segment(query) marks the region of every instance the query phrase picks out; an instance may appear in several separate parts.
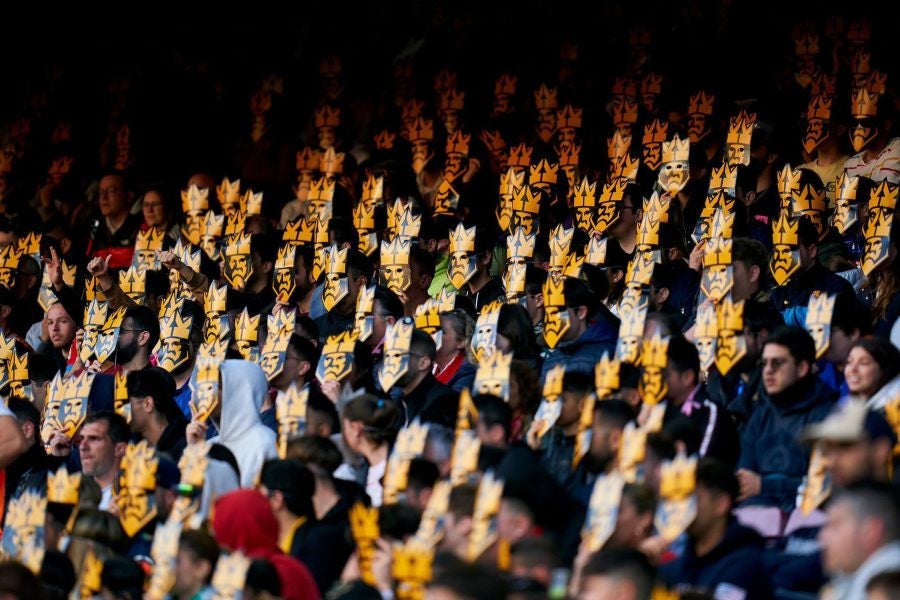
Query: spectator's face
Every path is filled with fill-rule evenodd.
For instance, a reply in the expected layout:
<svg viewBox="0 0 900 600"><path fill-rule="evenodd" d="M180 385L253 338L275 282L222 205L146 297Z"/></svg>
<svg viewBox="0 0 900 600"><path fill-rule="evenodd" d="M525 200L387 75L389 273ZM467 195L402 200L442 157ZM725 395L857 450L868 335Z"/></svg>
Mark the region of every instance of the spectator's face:
<svg viewBox="0 0 900 600"><path fill-rule="evenodd" d="M128 213L128 209L127 195L121 177L115 176L105 176L100 182L98 191L99 203L101 214L105 217L119 217Z"/></svg>
<svg viewBox="0 0 900 600"><path fill-rule="evenodd" d="M207 561L197 558L191 551L184 549L179 549L175 566L175 582L172 591L173 595L179 597L192 594L200 587L209 575L211 567Z"/></svg>
<svg viewBox="0 0 900 600"><path fill-rule="evenodd" d="M168 217L162 196L157 191L149 191L143 196L142 203L142 208L144 220L147 225L164 227L167 223Z"/></svg>
<svg viewBox="0 0 900 600"><path fill-rule="evenodd" d="M47 328L50 340L54 348L63 349L67 349L71 344L75 336L76 325L61 304L58 303L51 306L47 314Z"/></svg>
<svg viewBox="0 0 900 600"><path fill-rule="evenodd" d="M822 545L823 552L822 556L824 569L830 573L842 572L847 573L854 573L867 558L864 548L863 539L866 530L874 525L870 520L860 520L852 511L848 503L839 501L829 506L826 523L819 533L819 540Z"/></svg>
<svg viewBox="0 0 900 600"><path fill-rule="evenodd" d="M103 477L113 470L118 468L120 458L115 449L115 445L109 435L108 424L104 421L98 421L83 425L81 433L81 441L79 447L81 457L83 474L93 477Z"/></svg>
<svg viewBox="0 0 900 600"><path fill-rule="evenodd" d="M777 344L766 344L763 350L762 359L763 364L762 369L763 381L766 392L771 395L781 393L794 384L808 373L809 368L806 362L798 364L789 351L787 347Z"/></svg>
<svg viewBox="0 0 900 600"><path fill-rule="evenodd" d="M578 596L579 600L636 600L635 586L629 581L614 577L603 575L594 575L583 578L580 591Z"/></svg>
<svg viewBox="0 0 900 600"><path fill-rule="evenodd" d="M868 398L877 391L882 374L880 366L864 348L856 347L850 350L844 370L844 374L850 393L860 395Z"/></svg>
<svg viewBox="0 0 900 600"><path fill-rule="evenodd" d="M851 443L841 443L826 441L823 445L823 454L831 473L833 484L837 487L842 488L852 484L872 477L876 460L881 460L883 465L887 463L888 456L881 456L876 459L876 454L889 454L889 451L879 453L876 449L876 444L865 440ZM883 444L886 448L889 444Z"/></svg>
<svg viewBox="0 0 900 600"><path fill-rule="evenodd" d="M735 302L749 298L757 292L759 287L759 268L748 267L743 261L735 260L732 265L733 271L733 277L732 300Z"/></svg>
<svg viewBox="0 0 900 600"><path fill-rule="evenodd" d="M16 243L16 235L11 231L0 231L0 249L3 249Z"/></svg>

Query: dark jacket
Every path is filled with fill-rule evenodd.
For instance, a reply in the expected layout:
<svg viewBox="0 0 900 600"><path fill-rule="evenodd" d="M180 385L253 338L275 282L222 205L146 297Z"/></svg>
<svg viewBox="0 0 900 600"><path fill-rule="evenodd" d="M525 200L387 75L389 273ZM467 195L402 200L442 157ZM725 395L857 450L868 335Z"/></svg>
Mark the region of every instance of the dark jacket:
<svg viewBox="0 0 900 600"><path fill-rule="evenodd" d="M683 553L679 558L661 567L659 573L668 587L681 591L694 590L718 598L730 597L751 600L764 600L772 597L769 576L764 564L762 551L763 539L755 532L732 519L721 542L704 556L696 556L693 539L688 539Z"/></svg>
<svg viewBox="0 0 900 600"><path fill-rule="evenodd" d="M799 436L805 426L823 420L830 412L837 399L837 393L812 375L792 386L773 399L761 389L760 403L754 411L741 436L741 455L738 466L761 475L761 494L747 500L747 504L779 507L788 513L795 506L797 489L808 468L809 449L800 442Z"/></svg>
<svg viewBox="0 0 900 600"><path fill-rule="evenodd" d="M706 383L705 388L708 398L719 406L725 408L740 430L745 426L759 401L759 393L762 388L761 379L761 369L755 362L745 371L743 361L724 376L717 370L712 370Z"/></svg>
<svg viewBox="0 0 900 600"><path fill-rule="evenodd" d="M784 317L786 325L790 326L805 327L806 314L811 294L816 290L831 295L842 293L853 294L853 288L847 280L833 273L817 262L810 269L796 273L794 277L783 286L776 286L771 292L771 299L776 309L780 311Z"/></svg>
<svg viewBox="0 0 900 600"><path fill-rule="evenodd" d="M596 363L599 362L605 351L611 356L614 354L616 342L618 335L618 324L602 318L592 323L575 341L561 343L547 355L542 368L541 377L542 381L547 371L557 365L564 363L567 372L581 372L593 374Z"/></svg>
<svg viewBox="0 0 900 600"><path fill-rule="evenodd" d="M292 541L290 554L304 563L312 573L320 592L324 596L334 582L338 580L345 565L354 549L349 528L349 512L354 502L354 498L342 496L337 503L322 519L306 523L299 528Z"/></svg>
<svg viewBox="0 0 900 600"><path fill-rule="evenodd" d="M411 392L402 398L406 411L407 422L410 423L418 418L423 423L428 422L442 425L454 429L457 415L458 403L458 394L449 387L439 382L430 372Z"/></svg>
<svg viewBox="0 0 900 600"><path fill-rule="evenodd" d="M475 305L476 310L480 312L484 306L495 300L505 298L505 291L500 277L493 277L480 289L476 292L472 292L467 284L462 287L461 294L470 297Z"/></svg>
<svg viewBox="0 0 900 600"><path fill-rule="evenodd" d="M177 463L181 457L186 445L186 435L185 431L187 423L184 419L179 419L169 423L159 439L156 446L158 451L167 454L173 462Z"/></svg>
<svg viewBox="0 0 900 600"><path fill-rule="evenodd" d="M691 401L691 405L689 409L677 407L672 403L668 403L663 423L668 423L676 419L686 419L691 422L697 435L697 439L693 445L689 444L689 451L716 458L729 465L736 466L740 452L740 444L734 424L728 412L714 402L710 400L703 385L697 392Z"/></svg>

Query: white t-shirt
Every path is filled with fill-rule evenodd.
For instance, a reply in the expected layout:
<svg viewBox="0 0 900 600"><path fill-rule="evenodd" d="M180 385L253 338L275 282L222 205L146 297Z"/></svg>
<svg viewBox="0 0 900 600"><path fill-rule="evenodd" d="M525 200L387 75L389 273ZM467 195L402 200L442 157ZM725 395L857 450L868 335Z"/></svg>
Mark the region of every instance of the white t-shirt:
<svg viewBox="0 0 900 600"><path fill-rule="evenodd" d="M368 471L365 489L370 498L373 507L381 507L383 500L383 487L381 481L384 476L386 469L387 459L377 464L370 466Z"/></svg>

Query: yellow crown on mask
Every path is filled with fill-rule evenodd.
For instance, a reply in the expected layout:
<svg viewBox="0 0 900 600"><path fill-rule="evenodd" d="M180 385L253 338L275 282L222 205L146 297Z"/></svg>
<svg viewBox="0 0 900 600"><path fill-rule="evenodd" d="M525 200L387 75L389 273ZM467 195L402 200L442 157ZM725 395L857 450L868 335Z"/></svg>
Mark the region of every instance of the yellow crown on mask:
<svg viewBox="0 0 900 600"><path fill-rule="evenodd" d="M530 186L525 185L520 188L515 188L513 194L513 208L515 211L528 213L536 216L540 210L540 204L541 194L533 192Z"/></svg>
<svg viewBox="0 0 900 600"><path fill-rule="evenodd" d="M309 201L330 202L333 200L335 185L334 181L328 181L326 177L322 177L311 182L307 197Z"/></svg>
<svg viewBox="0 0 900 600"><path fill-rule="evenodd" d="M866 19L862 19L849 23L847 31L847 40L852 45L864 44L871 39L871 34L872 22Z"/></svg>
<svg viewBox="0 0 900 600"><path fill-rule="evenodd" d="M245 307L240 315L239 315L235 325L235 340L253 343L258 342L258 332L260 316L258 315L251 317Z"/></svg>
<svg viewBox="0 0 900 600"><path fill-rule="evenodd" d="M313 241L316 227L316 222L308 219L302 215L287 223L282 237L282 241L298 244L309 243Z"/></svg>
<svg viewBox="0 0 900 600"><path fill-rule="evenodd" d="M535 106L537 110L555 110L557 107L557 89L549 87L545 84L541 84L539 88L534 93Z"/></svg>
<svg viewBox="0 0 900 600"><path fill-rule="evenodd" d="M865 88L861 88L854 94L851 105L851 115L855 118L861 118L876 117L878 110L879 94L872 94Z"/></svg>
<svg viewBox="0 0 900 600"><path fill-rule="evenodd" d="M634 99L626 97L617 105L614 108L612 117L614 124L618 125L623 124L632 124L637 123L639 103Z"/></svg>
<svg viewBox="0 0 900 600"><path fill-rule="evenodd" d="M710 192L722 190L734 190L736 185L737 169L737 165L730 165L723 163L719 168L713 168L709 188Z"/></svg>
<svg viewBox="0 0 900 600"><path fill-rule="evenodd" d="M800 186L800 179L803 173L798 169L794 171L788 163L778 172L777 179L777 186L779 194L783 199L787 199L791 197L793 193L799 192Z"/></svg>
<svg viewBox="0 0 900 600"><path fill-rule="evenodd" d="M500 195L506 195L513 196L515 188L519 188L523 187L525 174L524 172L516 172L514 168L510 166L500 177Z"/></svg>
<svg viewBox="0 0 900 600"><path fill-rule="evenodd" d="M218 238L222 236L225 222L225 214L217 215L212 211L208 211L203 219L202 228L202 236L208 238Z"/></svg>
<svg viewBox="0 0 900 600"><path fill-rule="evenodd" d="M831 325L833 310L837 295L830 295L822 293L814 293L810 296L808 310L805 322L807 328L818 325L823 325L827 326Z"/></svg>
<svg viewBox="0 0 900 600"><path fill-rule="evenodd" d="M8 366L9 372L9 377L10 381L14 381L25 382L29 381L28 364L28 352L19 353L13 353L13 354Z"/></svg>
<svg viewBox="0 0 900 600"><path fill-rule="evenodd" d="M836 194L837 198L845 200L851 203L855 203L857 200L857 194L859 179L857 176L850 176L843 172L838 177L836 183Z"/></svg>
<svg viewBox="0 0 900 600"><path fill-rule="evenodd" d="M798 231L799 221L789 218L787 214L782 211L777 219L773 224L773 245L784 245L797 246L799 242Z"/></svg>
<svg viewBox="0 0 900 600"><path fill-rule="evenodd" d="M293 270L295 263L296 247L288 244L284 244L278 249L277 256L274 268L277 270ZM222 288L223 292L227 290L227 287L223 286ZM224 303L224 292L222 296Z"/></svg>
<svg viewBox="0 0 900 600"><path fill-rule="evenodd" d="M402 354L409 352L411 341L412 333L415 327L413 319L405 319L396 322L391 326L385 336L385 341L384 350L385 354L390 352Z"/></svg>
<svg viewBox="0 0 900 600"><path fill-rule="evenodd" d="M756 117L754 113L751 117L742 111L740 115L731 118L729 130L727 135L726 144L750 145Z"/></svg>
<svg viewBox="0 0 900 600"><path fill-rule="evenodd" d="M699 91L698 93L690 97L688 110L688 114L703 114L708 116L712 114L715 100L715 96L704 91Z"/></svg>
<svg viewBox="0 0 900 600"><path fill-rule="evenodd" d="M579 108L574 108L571 104L566 104L562 109L557 112L557 124L558 128L567 128L578 129L582 127L582 119L583 109Z"/></svg>
<svg viewBox="0 0 900 600"><path fill-rule="evenodd" d="M310 147L305 147L298 151L295 156L295 167L298 172L310 172L315 170L319 166L320 160L318 151Z"/></svg>
<svg viewBox="0 0 900 600"><path fill-rule="evenodd" d="M81 480L81 473L74 473L70 475L65 466L61 466L56 472L48 472L47 491L47 501L52 502L70 505L74 505L78 503Z"/></svg>
<svg viewBox="0 0 900 600"><path fill-rule="evenodd" d="M450 234L450 243L449 250L451 253L458 252L468 252L470 253L475 251L475 240L477 228L473 227L466 229L461 222L456 227Z"/></svg>
<svg viewBox="0 0 900 600"><path fill-rule="evenodd" d="M230 236L225 248L225 256L245 256L250 254L251 235L246 233L241 233Z"/></svg>
<svg viewBox="0 0 900 600"><path fill-rule="evenodd" d="M507 260L516 259L523 259L527 261L532 259L536 243L536 234L526 235L522 227L517 227L515 232L511 235L507 237Z"/></svg>
<svg viewBox="0 0 900 600"><path fill-rule="evenodd" d="M156 251L161 250L165 235L165 232L154 227L150 227L147 231L142 232L138 232L135 243L135 251Z"/></svg>
<svg viewBox="0 0 900 600"><path fill-rule="evenodd" d="M543 286L543 294L546 307L564 308L566 304L564 290L564 278L547 277Z"/></svg>
<svg viewBox="0 0 900 600"><path fill-rule="evenodd" d="M463 110L465 102L466 92L458 90L454 87L450 87L443 90L440 95L438 106L438 110L441 115L449 111L453 111L458 112Z"/></svg>
<svg viewBox="0 0 900 600"><path fill-rule="evenodd" d="M504 73L495 81L494 94L498 96L511 96L515 94L517 85L518 77L508 73Z"/></svg>
<svg viewBox="0 0 900 600"><path fill-rule="evenodd" d="M609 353L604 351L600 361L595 366L595 386L598 397L602 399L611 392L620 388L620 371L621 363L617 357L610 358Z"/></svg>
<svg viewBox="0 0 900 600"><path fill-rule="evenodd" d="M187 341L190 337L190 333L193 322L193 316L183 316L179 310L175 310L172 316L160 320L160 339L175 338Z"/></svg>
<svg viewBox="0 0 900 600"><path fill-rule="evenodd" d="M661 222L659 218L654 218L655 214L645 212L638 226L637 233L637 244L641 246L658 246L659 242L659 226Z"/></svg>
<svg viewBox="0 0 900 600"><path fill-rule="evenodd" d="M40 252L40 246L42 238L42 234L32 232L28 232L28 234L18 240L17 249L22 255L38 255Z"/></svg>
<svg viewBox="0 0 900 600"><path fill-rule="evenodd" d="M605 183L602 187L599 199L600 203L618 202L622 200L624 195L625 190L629 182L627 178L614 178Z"/></svg>
<svg viewBox="0 0 900 600"><path fill-rule="evenodd" d="M552 230L549 240L550 256L550 266L560 267L564 266L568 257L572 240L574 235L574 228L564 229L561 224Z"/></svg>
<svg viewBox="0 0 900 600"><path fill-rule="evenodd" d="M144 439L137 443L129 443L122 461L120 480L120 488L124 489L131 488L138 488L146 490L152 490L156 488L156 475L158 463L158 459L155 448Z"/></svg>
<svg viewBox="0 0 900 600"><path fill-rule="evenodd" d="M434 137L433 124L433 120L429 119L425 119L419 116L405 128L406 136L410 142L421 141L432 141Z"/></svg>
<svg viewBox="0 0 900 600"><path fill-rule="evenodd" d="M668 123L664 122L659 119L655 119L651 122L644 126L644 131L642 141L643 145L658 143L659 144L666 142L668 127Z"/></svg>
<svg viewBox="0 0 900 600"><path fill-rule="evenodd" d="M728 265L732 264L732 240L721 237L711 237L709 241L703 257L703 266L708 267L722 265Z"/></svg>
<svg viewBox="0 0 900 600"><path fill-rule="evenodd" d="M374 136L375 147L379 150L390 150L394 148L396 137L396 133L384 129Z"/></svg>
<svg viewBox="0 0 900 600"><path fill-rule="evenodd" d="M135 299L144 295L146 291L146 270L133 268L133 266L125 270L119 272L119 286L124 293Z"/></svg>
<svg viewBox="0 0 900 600"><path fill-rule="evenodd" d="M408 205L396 213L396 221L394 231L395 235L410 238L418 237L421 227L422 215L412 215L412 207Z"/></svg>
<svg viewBox="0 0 900 600"><path fill-rule="evenodd" d="M794 41L795 53L798 57L807 56L811 56L819 54L819 37L817 33L812 31L805 31L795 36Z"/></svg>
<svg viewBox="0 0 900 600"><path fill-rule="evenodd" d="M328 255L328 263L326 269L328 273L342 274L346 274L346 266L347 262L348 248L339 248L335 245L333 245L327 249Z"/></svg>
<svg viewBox="0 0 900 600"><path fill-rule="evenodd" d="M250 188L241 197L241 212L248 216L259 215L261 211L263 198L263 192L254 193Z"/></svg>
<svg viewBox="0 0 900 600"><path fill-rule="evenodd" d="M685 162L689 160L690 142L689 138L682 140L676 133L674 137L670 142L664 142L662 145L662 163L675 162Z"/></svg>
<svg viewBox="0 0 900 600"><path fill-rule="evenodd" d="M0 268L3 268L15 271L18 267L22 254L20 250L11 245L4 248L0 252Z"/></svg>
<svg viewBox="0 0 900 600"><path fill-rule="evenodd" d="M649 286L651 282L653 270L656 263L651 257L642 252L637 252L629 262L626 271L626 284L638 284L642 286Z"/></svg>
<svg viewBox="0 0 900 600"><path fill-rule="evenodd" d="M410 249L411 243L408 237L397 236L389 242L381 241L381 257L383 265L387 265L396 266L394 265L409 266L409 261Z"/></svg>
<svg viewBox="0 0 900 600"><path fill-rule="evenodd" d="M530 166L532 152L534 148L523 143L517 145L510 148L509 152L508 165L512 168L523 170Z"/></svg>
<svg viewBox="0 0 900 600"><path fill-rule="evenodd" d="M716 311L713 305L709 304L704 306L702 311L698 306L695 334L695 337L699 339L704 338L716 338L718 331L718 324Z"/></svg>
<svg viewBox="0 0 900 600"><path fill-rule="evenodd" d="M812 98L809 103L807 113L807 119L820 119L824 121L830 121L833 101L833 98L822 95L817 95Z"/></svg>
<svg viewBox="0 0 900 600"><path fill-rule="evenodd" d="M354 227L362 233L373 230L375 226L374 217L374 212L375 208L374 204L368 204L362 200L353 210L353 221Z"/></svg>
<svg viewBox="0 0 900 600"><path fill-rule="evenodd" d="M448 88L453 87L457 84L458 78L458 73L454 71L445 68L440 70L434 77L433 88L436 92L440 92Z"/></svg>
<svg viewBox="0 0 900 600"><path fill-rule="evenodd" d="M512 358L512 353L505 353L500 351L496 351L482 358L479 363L474 382L474 390L478 389L478 383L487 380L499 380L508 383L510 376L510 369Z"/></svg>
<svg viewBox="0 0 900 600"><path fill-rule="evenodd" d="M866 239L870 239L882 237L889 237L893 221L893 213L882 209L870 209L870 215L865 226L864 235Z"/></svg>
<svg viewBox="0 0 900 600"><path fill-rule="evenodd" d="M635 97L637 93L637 84L633 79L624 77L615 77L611 92L613 96Z"/></svg>
<svg viewBox="0 0 900 600"><path fill-rule="evenodd" d="M90 302L85 311L83 323L85 328L92 327L100 330L106 322L109 305L105 302L101 302L95 299Z"/></svg>
<svg viewBox="0 0 900 600"><path fill-rule="evenodd" d="M892 184L886 180L882 180L872 191L869 200L868 205L870 209L879 208L892 211L896 209L898 194L898 185Z"/></svg>
<svg viewBox="0 0 900 600"><path fill-rule="evenodd" d="M575 186L573 201L573 207L588 207L592 208L596 206L596 183L591 183L587 177L584 177L580 183Z"/></svg>
<svg viewBox="0 0 900 600"><path fill-rule="evenodd" d="M226 177L216 189L217 193L217 197L221 205L239 204L240 199L240 181L239 179L232 182Z"/></svg>
<svg viewBox="0 0 900 600"><path fill-rule="evenodd" d="M696 487L696 471L697 461L696 457L689 458L682 451L672 460L662 462L660 477L660 498L667 500L680 500L688 497Z"/></svg>
<svg viewBox="0 0 900 600"><path fill-rule="evenodd" d="M345 331L338 334L328 336L322 350L322 354L325 355L340 353L351 354L354 352L355 345L358 339L356 335L351 331Z"/></svg>
<svg viewBox="0 0 900 600"><path fill-rule="evenodd" d="M484 130L479 134L479 138L483 143L491 154L495 154L503 151L507 148L507 144L499 130Z"/></svg>
<svg viewBox="0 0 900 600"><path fill-rule="evenodd" d="M225 236L234 236L235 234L239 234L245 231L246 216L247 216L245 212L239 210L234 212L228 217L224 230Z"/></svg>
<svg viewBox="0 0 900 600"><path fill-rule="evenodd" d="M542 159L537 165L531 165L529 171L529 184L533 186L538 185L554 186L557 182L558 170L558 163L551 164L546 159Z"/></svg>
<svg viewBox="0 0 900 600"><path fill-rule="evenodd" d="M341 109L338 107L334 107L327 105L323 105L322 107L316 110L314 114L315 126L316 129L327 127L336 128L340 126L341 116Z"/></svg>
<svg viewBox="0 0 900 600"><path fill-rule="evenodd" d="M182 190L181 194L183 213L188 214L206 211L209 207L209 199L208 201L209 190L205 188L199 188L195 185L191 185L187 191Z"/></svg>
<svg viewBox="0 0 900 600"><path fill-rule="evenodd" d="M663 76L650 72L642 79L640 91L642 95L660 95L662 90Z"/></svg>
<svg viewBox="0 0 900 600"><path fill-rule="evenodd" d="M464 135L461 131L457 130L448 138L445 149L447 154L455 154L468 155L471 138L471 135Z"/></svg>
<svg viewBox="0 0 900 600"><path fill-rule="evenodd" d="M375 177L374 175L370 175L363 184L362 187L361 201L362 203L374 205L383 200L384 178L382 177Z"/></svg>
<svg viewBox="0 0 900 600"><path fill-rule="evenodd" d="M319 171L324 174L331 175L343 173L343 168L345 156L344 152L336 153L333 147L330 147L321 154L319 166Z"/></svg>
<svg viewBox="0 0 900 600"><path fill-rule="evenodd" d="M606 260L608 242L607 238L596 237L592 236L586 247L584 261L588 264L596 266L600 266L605 264Z"/></svg>
<svg viewBox="0 0 900 600"><path fill-rule="evenodd" d="M657 332L652 338L642 340L642 366L647 367L657 367L661 369L665 368L668 363L668 357L667 353L670 337L663 337Z"/></svg>
<svg viewBox="0 0 900 600"><path fill-rule="evenodd" d="M850 70L853 75L867 75L871 70L871 54L864 49L861 48L854 51L850 59Z"/></svg>
<svg viewBox="0 0 900 600"><path fill-rule="evenodd" d="M717 320L718 330L727 330L737 332L743 331L743 320L744 300L733 302L730 296L726 296L718 307Z"/></svg>
<svg viewBox="0 0 900 600"><path fill-rule="evenodd" d="M559 166L565 170L567 168L577 168L580 160L580 153L582 149L582 145L566 143L560 149L560 159Z"/></svg>
<svg viewBox="0 0 900 600"><path fill-rule="evenodd" d="M797 193L792 194L792 211L795 213L800 213L815 212L824 213L826 209L826 199L825 190L817 191L811 184L807 184Z"/></svg>
<svg viewBox="0 0 900 600"><path fill-rule="evenodd" d="M421 116L424 108L424 101L415 99L411 99L403 103L401 110L401 121L413 120Z"/></svg>
<svg viewBox="0 0 900 600"><path fill-rule="evenodd" d="M832 97L835 95L836 85L836 77L828 75L824 73L821 73L813 79L810 86L812 95L822 95L828 97Z"/></svg>
<svg viewBox="0 0 900 600"><path fill-rule="evenodd" d="M204 309L206 315L214 314L218 315L227 312L227 307L226 299L227 297L227 285L218 286L215 281L212 281L204 297Z"/></svg>
<svg viewBox="0 0 900 600"><path fill-rule="evenodd" d="M611 161L628 155L633 137L624 135L617 129L610 138L607 138L607 145L608 157Z"/></svg>
<svg viewBox="0 0 900 600"><path fill-rule="evenodd" d="M876 69L870 75L864 86L870 94L881 94L885 93L886 89L887 74L882 73Z"/></svg>

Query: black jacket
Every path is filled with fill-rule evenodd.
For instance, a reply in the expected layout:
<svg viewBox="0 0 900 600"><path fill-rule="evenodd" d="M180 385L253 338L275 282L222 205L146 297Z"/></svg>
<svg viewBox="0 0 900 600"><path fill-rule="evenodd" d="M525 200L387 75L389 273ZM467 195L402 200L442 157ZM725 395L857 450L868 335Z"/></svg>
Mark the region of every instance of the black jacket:
<svg viewBox="0 0 900 600"><path fill-rule="evenodd" d="M406 411L406 420L409 424L417 418L423 423L427 422L439 424L454 430L456 420L459 400L458 393L438 381L430 372L411 392L402 398Z"/></svg>

